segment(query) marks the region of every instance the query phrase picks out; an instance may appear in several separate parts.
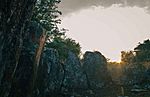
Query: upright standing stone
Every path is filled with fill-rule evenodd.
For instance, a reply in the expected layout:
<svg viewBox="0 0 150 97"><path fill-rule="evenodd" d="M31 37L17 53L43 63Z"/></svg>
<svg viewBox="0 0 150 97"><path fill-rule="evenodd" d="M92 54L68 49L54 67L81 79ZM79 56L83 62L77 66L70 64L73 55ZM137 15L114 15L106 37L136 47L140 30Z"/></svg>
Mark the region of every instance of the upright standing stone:
<svg viewBox="0 0 150 97"><path fill-rule="evenodd" d="M87 51L84 55L83 64L83 68L86 73L88 78L89 84L88 84L90 88L94 89L98 88L102 88L105 84L108 84L111 80L111 78L108 72L107 67L107 62L105 57L99 52L95 51L96 52L91 52Z"/></svg>
<svg viewBox="0 0 150 97"><path fill-rule="evenodd" d="M64 72L62 65L61 63L60 65L58 53L55 49L50 48L45 50L42 57L41 58L41 62L39 66L38 72L37 83L36 81L37 87L35 90L36 91L35 96L38 97L46 97L50 96L48 97L56 96L60 91L61 85L63 80Z"/></svg>
<svg viewBox="0 0 150 97"><path fill-rule="evenodd" d="M65 63L64 64L65 71L64 75L65 73L65 78L63 82L63 86L64 90L71 92L72 92L78 89L83 89L87 88L87 81L86 76L83 72L82 67L81 69L81 64L79 59L74 53L70 52L68 54L68 58L67 58Z"/></svg>

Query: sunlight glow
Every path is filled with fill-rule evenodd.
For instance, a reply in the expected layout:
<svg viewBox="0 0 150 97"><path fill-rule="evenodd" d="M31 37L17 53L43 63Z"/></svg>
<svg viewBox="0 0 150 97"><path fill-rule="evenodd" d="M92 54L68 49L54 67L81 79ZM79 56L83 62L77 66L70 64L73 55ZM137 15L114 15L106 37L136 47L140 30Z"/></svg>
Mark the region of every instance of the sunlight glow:
<svg viewBox="0 0 150 97"><path fill-rule="evenodd" d="M108 58L109 58L113 61L117 61L120 60L120 52L124 50L131 50L139 43L137 42L141 42L145 39L150 38L150 14L147 13L145 9L137 7L121 7L118 5L114 5L108 8L104 8L100 6L98 7L93 7L76 12L64 17L62 17L62 23L60 27L69 29L69 33L68 31L67 34L68 36L74 39L81 44L82 50L84 52L88 50L92 50L92 52L95 48Z"/></svg>

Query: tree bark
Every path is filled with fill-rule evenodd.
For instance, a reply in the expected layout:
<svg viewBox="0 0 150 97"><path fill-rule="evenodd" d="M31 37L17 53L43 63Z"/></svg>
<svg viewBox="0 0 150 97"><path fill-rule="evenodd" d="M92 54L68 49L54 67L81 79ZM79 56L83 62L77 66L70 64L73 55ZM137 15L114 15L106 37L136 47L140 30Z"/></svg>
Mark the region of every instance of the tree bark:
<svg viewBox="0 0 150 97"><path fill-rule="evenodd" d="M30 20L32 14L32 10L36 1L37 0L0 0L0 97L8 97L9 95L12 84L12 81L17 68L20 57L21 51L23 47L24 38L27 37L25 31L25 26L29 24L28 23Z"/></svg>
<svg viewBox="0 0 150 97"><path fill-rule="evenodd" d="M31 96L33 97L34 94L32 94L32 91L34 91L35 85L37 78L38 69L40 62L41 56L43 51L44 45L45 47L46 37L47 35L45 29L42 34L41 36L40 34L39 44L38 42L39 45L37 49L36 50L35 56L33 64L33 70L31 79L30 90L31 88L29 95L33 95Z"/></svg>

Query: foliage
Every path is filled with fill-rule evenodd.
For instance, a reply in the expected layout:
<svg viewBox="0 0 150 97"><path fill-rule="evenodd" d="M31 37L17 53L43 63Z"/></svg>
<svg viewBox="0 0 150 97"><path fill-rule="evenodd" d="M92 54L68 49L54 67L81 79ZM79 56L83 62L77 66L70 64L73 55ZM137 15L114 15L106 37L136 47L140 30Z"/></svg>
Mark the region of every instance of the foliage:
<svg viewBox="0 0 150 97"><path fill-rule="evenodd" d="M143 43L139 43L137 46L137 47L134 48L134 51L127 51L129 52L123 51L121 53L121 62L122 60L121 64L122 64L126 67L122 67L124 68L121 70L123 70L124 82L130 84L128 83L133 84L146 83L141 81L146 80L144 76L145 76L144 73L146 71L146 67L147 68L150 61L150 40L148 39L149 40L144 40L144 42Z"/></svg>
<svg viewBox="0 0 150 97"><path fill-rule="evenodd" d="M67 56L68 51L71 51L77 55L81 54L80 53L80 47L79 43L76 43L75 40L71 39L72 38L67 38L65 34L67 30L66 29L62 29L60 30L57 25L57 24L61 23L60 19L58 19L59 15L61 15L61 12L57 10L57 4L60 3L60 0L38 0L34 9L33 16L32 20L37 22L46 30L48 35L46 45L46 47L51 48L53 48L57 50L58 51L61 58L61 59L65 59Z"/></svg>
<svg viewBox="0 0 150 97"><path fill-rule="evenodd" d="M138 46L134 48L134 51L122 51L121 54L121 60L122 64L134 64L138 62L138 63L141 62L146 62L150 61L150 40L148 39L149 40L144 40L144 42L143 43L139 43L139 45L136 45Z"/></svg>
<svg viewBox="0 0 150 97"><path fill-rule="evenodd" d="M64 34L56 36L51 39L50 37L49 42L47 42L46 47L51 48L53 48L57 50L59 54L60 58L60 59L65 60L67 57L69 51L70 51L77 55L78 57L81 51L80 50L81 48L78 42L77 44L76 41L70 38L67 38L65 34L64 32Z"/></svg>
<svg viewBox="0 0 150 97"><path fill-rule="evenodd" d="M48 31L53 31L57 29L58 29L57 24L60 23L60 19L59 21L58 16L62 13L56 9L58 8L57 5L59 2L60 4L60 0L37 0L37 2L34 9L33 14L32 20L37 22L41 24L43 27L44 28Z"/></svg>
<svg viewBox="0 0 150 97"><path fill-rule="evenodd" d="M133 51L121 51L121 63L124 64L128 65L134 61L134 55Z"/></svg>
<svg viewBox="0 0 150 97"><path fill-rule="evenodd" d="M34 10L33 9L32 21L36 21L38 23L42 26L44 30L46 30L48 38L50 37L53 38L51 37L61 36L63 34L65 33L61 33L61 32L58 27L58 26L56 25L61 23L61 20L58 18L61 13L57 8L58 8L57 5L58 4L60 3L60 0L37 0Z"/></svg>
<svg viewBox="0 0 150 97"><path fill-rule="evenodd" d="M150 61L150 41L148 38L146 41L145 39L143 43L139 43L139 45L135 48L134 49L136 53L136 61L140 62L149 61Z"/></svg>

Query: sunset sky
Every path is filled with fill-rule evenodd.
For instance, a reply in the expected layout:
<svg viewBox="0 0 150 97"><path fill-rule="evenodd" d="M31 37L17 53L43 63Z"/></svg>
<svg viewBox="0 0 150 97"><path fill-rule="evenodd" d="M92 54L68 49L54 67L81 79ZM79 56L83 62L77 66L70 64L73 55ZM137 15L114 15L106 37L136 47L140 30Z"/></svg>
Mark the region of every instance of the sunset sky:
<svg viewBox="0 0 150 97"><path fill-rule="evenodd" d="M118 61L120 58L120 52L124 50L133 50L133 48L139 43L137 42L141 42L145 39L146 39L150 38L150 19L149 8L148 4L150 4L150 0L142 0L144 2L140 2L141 0L131 0L135 2L131 2L127 0L75 0L63 0L59 7L63 14L63 16L61 16L62 22L63 23L59 26L67 29L69 29L66 35L74 39L78 42L79 42L82 48L82 52L89 51L97 50L99 51L105 56L113 61Z"/></svg>

